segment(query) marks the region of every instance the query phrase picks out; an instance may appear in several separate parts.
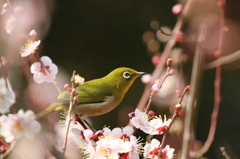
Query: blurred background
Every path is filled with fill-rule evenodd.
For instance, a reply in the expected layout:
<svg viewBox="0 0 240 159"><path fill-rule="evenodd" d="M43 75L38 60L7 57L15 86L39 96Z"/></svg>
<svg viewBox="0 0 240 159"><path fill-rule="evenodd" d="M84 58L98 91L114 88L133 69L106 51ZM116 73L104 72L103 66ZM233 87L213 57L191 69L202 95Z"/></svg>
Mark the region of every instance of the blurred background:
<svg viewBox="0 0 240 159"><path fill-rule="evenodd" d="M76 70L86 81L104 76L117 67L129 67L141 71L147 72L151 74L155 66L158 62L167 40L169 40L167 36L163 36L157 29L161 26L166 33L171 34L178 17L172 13L172 7L180 1L152 0L119 0L115 1L105 0L67 0L59 0L55 1L43 0L32 0L30 5L24 2L25 8L29 8L28 16L38 20L29 22L29 28L24 28L23 32L28 33L31 29L35 29L39 33L38 38L42 41L38 52L41 56L45 55L50 57L59 68L59 73L56 79L62 91L64 83L69 83L72 72ZM152 109L156 111L156 114L166 115L171 115L172 111L172 106L176 103L175 94L175 89L181 89L190 82L192 63L196 42L200 24L205 23L207 26L207 31L203 47L205 58L205 62L209 62L215 59L214 52L216 52L219 35L219 11L215 1L200 0L196 0L189 17L186 20L183 30L184 38L183 43L177 44L174 50L171 54L176 72L175 76L169 78L169 82L166 82L159 95L154 101ZM204 157L214 159L225 159L219 147L225 147L228 154L233 158L240 158L240 140L238 136L240 133L240 118L239 114L240 110L240 87L239 83L240 79L239 60L236 61L223 67L221 95L222 100L221 104L217 130L214 142L210 150ZM41 111L56 99L57 95L56 89L50 84L36 84L27 80L25 74L29 75L29 71L19 68L20 61L26 64L34 61L34 58L19 60L20 57L14 59L12 70L12 79L21 79L19 80L12 80L13 86L18 92L18 103L14 109L18 109L24 106L37 112ZM110 113L96 117L91 117L90 120L96 130L102 129L105 125L113 128L117 126L122 127L129 123L128 114L134 110L141 96L144 89L144 84L138 78L129 91L120 105ZM205 141L207 137L213 104L213 95L215 70L213 69L203 71L202 79L200 85L201 89L199 95L198 111L196 117L196 138L200 144ZM223 55L228 55L240 49L240 2L237 0L227 0L225 7L225 20L228 31L224 34L223 51ZM2 52L6 51L9 39L2 30L1 37ZM180 144L181 140L178 133L175 138L169 140L169 144L175 144L176 150L181 149ZM53 124L58 122L58 113L54 113L53 115L49 115L46 120ZM13 51L17 52L24 42L20 42L15 44ZM182 127L182 122L178 122L180 132ZM20 21L19 26L26 24L25 21ZM179 2L183 3L186 1L182 0ZM25 75L20 75L23 71ZM137 135L144 135L140 133Z"/></svg>

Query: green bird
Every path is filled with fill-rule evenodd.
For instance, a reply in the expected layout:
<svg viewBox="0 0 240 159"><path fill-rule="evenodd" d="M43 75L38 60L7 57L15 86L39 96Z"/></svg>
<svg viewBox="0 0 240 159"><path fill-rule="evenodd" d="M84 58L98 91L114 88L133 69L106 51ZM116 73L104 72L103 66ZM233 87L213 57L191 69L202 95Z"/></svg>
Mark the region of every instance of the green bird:
<svg viewBox="0 0 240 159"><path fill-rule="evenodd" d="M104 77L86 82L76 88L76 94L78 104L74 104L72 110L73 114L81 114L85 116L95 116L104 114L109 112L119 105L126 93L133 83L136 78L146 73L142 72L138 72L132 69L124 67L121 67L114 70ZM36 115L36 120L46 115L55 111L68 110L69 106L71 93L68 91L63 91L58 97L58 101L52 104L47 108L41 112Z"/></svg>

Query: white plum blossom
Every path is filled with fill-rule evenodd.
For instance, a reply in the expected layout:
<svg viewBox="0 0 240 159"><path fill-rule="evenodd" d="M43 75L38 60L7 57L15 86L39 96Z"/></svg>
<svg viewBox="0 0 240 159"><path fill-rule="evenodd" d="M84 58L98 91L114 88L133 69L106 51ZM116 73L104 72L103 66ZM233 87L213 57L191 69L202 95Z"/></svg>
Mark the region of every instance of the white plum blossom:
<svg viewBox="0 0 240 159"><path fill-rule="evenodd" d="M27 110L25 113L22 109L20 110L19 110L17 114L8 114L8 116L4 115L0 116L0 127L1 127L0 131L0 135L4 137L6 142L10 142L14 140L23 136L29 138L29 139L33 139L35 134L39 132L41 128L41 125L36 121L35 120L35 115L31 110Z"/></svg>
<svg viewBox="0 0 240 159"><path fill-rule="evenodd" d="M154 159L158 159L158 155L160 148L159 149L160 143L158 140L154 139L152 139L151 143L147 143L144 147L144 157Z"/></svg>
<svg viewBox="0 0 240 159"><path fill-rule="evenodd" d="M146 133L148 133L151 129L151 127L149 123L148 114L147 116L146 112L143 112L137 109L136 109L134 113L136 115L130 119L131 124L135 126L136 128L140 129Z"/></svg>
<svg viewBox="0 0 240 159"><path fill-rule="evenodd" d="M8 79L6 78L1 77L0 80L0 112L1 114L5 114L5 113L9 112L10 107L15 103L15 94Z"/></svg>
<svg viewBox="0 0 240 159"><path fill-rule="evenodd" d="M144 157L152 159L158 159L159 157L158 158L161 148L158 146L160 146L160 142L158 140L154 139L152 139L151 143L147 143L144 147ZM171 159L173 158L175 149L169 147L169 145L168 145L164 148L163 148L160 155L161 159Z"/></svg>
<svg viewBox="0 0 240 159"><path fill-rule="evenodd" d="M171 121L171 119L166 120L166 116L164 116L164 120L161 118L157 118L153 119L149 122L152 128L148 133L148 134L152 135L161 134L169 128L169 125Z"/></svg>
<svg viewBox="0 0 240 159"><path fill-rule="evenodd" d="M174 148L170 148L169 144L168 146L167 144L166 146L162 151L162 153L165 158L162 159L172 159L174 157L174 153L175 149Z"/></svg>
<svg viewBox="0 0 240 159"><path fill-rule="evenodd" d="M28 40L26 44L25 42L25 45L21 48L20 53L22 57L26 57L32 54L34 54L40 44L41 41L39 39L38 41Z"/></svg>
<svg viewBox="0 0 240 159"><path fill-rule="evenodd" d="M33 77L35 82L37 83L50 82L48 83L52 82L50 78L45 71L47 71L48 71L48 72L54 81L55 79L55 77L58 71L58 67L53 63L52 64L52 60L47 56L43 56L42 55L41 60L44 65L46 69L47 70L44 70L44 68L41 64L40 62L36 62L31 65L30 69L32 74L34 74Z"/></svg>
<svg viewBox="0 0 240 159"><path fill-rule="evenodd" d="M115 128L112 130L106 127L102 130L100 130L94 133L93 131L88 129L86 130L72 129L72 133L76 136L74 140L78 147L82 149L83 154L88 158L97 159L118 159L122 156L123 156L129 159L139 159L140 147L141 145L136 137L132 135L133 131L134 131L132 127L128 126L127 126L123 128Z"/></svg>

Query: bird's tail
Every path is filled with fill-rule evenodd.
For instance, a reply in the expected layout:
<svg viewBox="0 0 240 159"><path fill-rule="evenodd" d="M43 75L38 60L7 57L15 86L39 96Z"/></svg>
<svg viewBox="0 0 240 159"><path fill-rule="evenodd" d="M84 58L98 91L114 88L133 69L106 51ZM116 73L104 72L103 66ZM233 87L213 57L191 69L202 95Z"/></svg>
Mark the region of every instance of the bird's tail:
<svg viewBox="0 0 240 159"><path fill-rule="evenodd" d="M60 108L62 107L62 103L54 103L52 104L47 108L39 113L35 115L35 119L37 120L43 117L44 116L49 114L55 111L63 110Z"/></svg>

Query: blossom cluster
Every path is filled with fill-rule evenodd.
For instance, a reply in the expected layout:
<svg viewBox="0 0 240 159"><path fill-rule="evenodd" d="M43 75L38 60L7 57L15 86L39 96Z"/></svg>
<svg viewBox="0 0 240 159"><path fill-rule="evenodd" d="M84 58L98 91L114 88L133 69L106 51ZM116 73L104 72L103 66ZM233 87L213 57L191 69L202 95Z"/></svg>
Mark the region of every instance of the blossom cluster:
<svg viewBox="0 0 240 159"><path fill-rule="evenodd" d="M81 148L85 158L92 159L125 159L129 158L130 159L138 159L139 157L140 150L141 146L141 144L137 138L133 135L134 130L131 126L127 126L123 128L115 128L112 130L107 127L103 128L103 130L101 130L94 132L92 130L88 129L82 131L82 130L75 128L72 129L72 133L75 135L74 141L79 148Z"/></svg>

